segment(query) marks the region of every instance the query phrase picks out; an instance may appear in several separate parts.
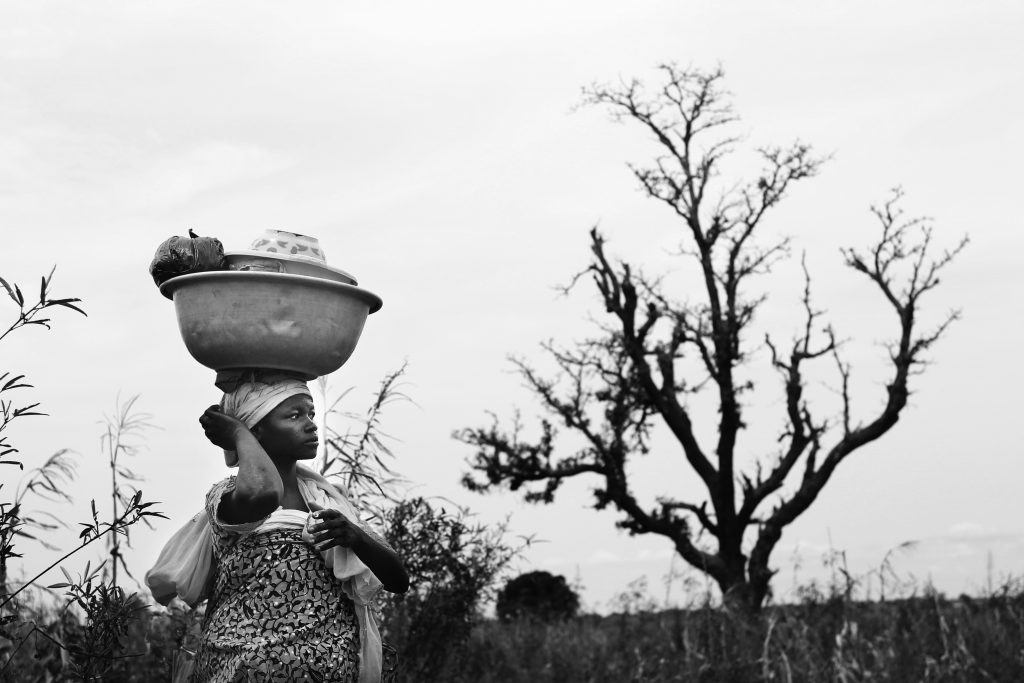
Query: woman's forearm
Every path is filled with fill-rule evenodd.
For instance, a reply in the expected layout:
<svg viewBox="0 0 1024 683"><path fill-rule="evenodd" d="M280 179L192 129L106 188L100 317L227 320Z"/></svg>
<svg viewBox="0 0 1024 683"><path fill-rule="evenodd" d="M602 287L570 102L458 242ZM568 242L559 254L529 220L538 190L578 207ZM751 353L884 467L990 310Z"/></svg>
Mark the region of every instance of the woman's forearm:
<svg viewBox="0 0 1024 683"><path fill-rule="evenodd" d="M393 593L405 593L409 586L409 577L397 554L389 548L381 544L369 534L363 531L359 542L352 547L355 553L380 581L385 589Z"/></svg>
<svg viewBox="0 0 1024 683"><path fill-rule="evenodd" d="M239 466L234 493L237 503L255 508L261 513L256 518L260 518L277 508L284 494L283 484L279 471L269 456L252 433L246 430L237 435L235 444L239 462Z"/></svg>

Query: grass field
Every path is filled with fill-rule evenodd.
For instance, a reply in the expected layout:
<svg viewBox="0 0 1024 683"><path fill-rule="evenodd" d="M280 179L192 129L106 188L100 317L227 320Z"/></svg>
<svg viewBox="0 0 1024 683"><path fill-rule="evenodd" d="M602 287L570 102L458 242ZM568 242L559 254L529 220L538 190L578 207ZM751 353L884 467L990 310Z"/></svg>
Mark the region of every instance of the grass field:
<svg viewBox="0 0 1024 683"><path fill-rule="evenodd" d="M743 618L712 608L582 617L556 624L483 622L475 628L464 657L454 661L442 680L517 683L545 681L564 683L668 681L740 683L759 681L806 682L837 681L931 682L1024 681L1024 593L1008 591L982 599L962 598L950 601L936 594L885 602L852 602L838 598L770 608L759 618Z"/></svg>
<svg viewBox="0 0 1024 683"><path fill-rule="evenodd" d="M410 642L400 654L400 682L447 681L458 683L572 683L635 682L740 683L767 681L816 683L829 681L934 682L1024 682L1024 590L1007 587L986 597L949 599L928 590L918 596L885 601L853 601L837 595L820 599L806 598L803 603L770 607L757 617L741 616L715 607L582 616L558 622L478 620L464 645L440 654L444 661L440 671L426 678L412 674L422 653ZM100 680L121 682L169 680L170 660L185 625L196 620L180 614L174 619L165 612L141 613L122 641L124 656ZM76 681L61 664L61 653L44 639L34 638L26 642L0 677L2 681ZM72 639L76 628L66 621L58 631Z"/></svg>

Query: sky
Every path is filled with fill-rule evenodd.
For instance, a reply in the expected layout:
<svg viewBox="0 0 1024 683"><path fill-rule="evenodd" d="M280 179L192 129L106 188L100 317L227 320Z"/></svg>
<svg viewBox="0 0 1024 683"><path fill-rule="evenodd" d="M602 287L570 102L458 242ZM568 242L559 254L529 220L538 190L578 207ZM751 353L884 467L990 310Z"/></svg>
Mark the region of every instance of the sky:
<svg viewBox="0 0 1024 683"><path fill-rule="evenodd" d="M680 227L666 209L643 196L626 165L649 160L655 149L642 131L611 122L604 111L579 106L584 85L636 77L652 82L661 63L724 68L745 145L805 142L830 158L818 176L797 185L764 229L792 237L815 279L815 298L841 333L854 366L854 410L867 419L882 401L887 375L883 345L895 323L871 284L842 266L839 247L869 244L877 229L868 208L902 185L907 213L929 217L942 247L969 235L971 242L924 304L926 324L957 308L964 315L935 349L899 423L885 438L851 455L810 511L787 530L774 556L776 594L784 600L799 583L827 580L836 557L864 579L888 561L906 581L930 581L949 594L980 591L1020 572L1024 551L1020 487L1024 466L1014 430L1024 372L1016 354L1022 337L1014 302L1024 282L1016 263L1024 243L1017 221L1017 165L1024 149L1020 79L1024 9L1012 2L500 2L113 3L7 2L0 11L0 275L31 293L54 264L53 296L79 297L88 317L60 310L50 331L26 328L0 342L0 369L28 375L20 402L41 402L48 416L19 420L5 433L31 467L63 447L75 451L80 471L61 517L78 519L91 498L107 501L109 472L99 444L104 416L132 395L152 423L130 465L147 480L140 487L171 519L134 534L128 564L141 577L173 530L200 508L207 487L226 474L220 452L205 441L196 419L218 396L211 371L191 360L178 334L172 304L159 294L146 270L158 243L189 230L218 237L229 251L244 249L268 228L317 236L330 262L383 298L349 363L328 379L344 410L364 411L383 375L408 362L402 390L411 400L389 406L383 424L409 492L465 505L486 525L508 518L511 537L532 537L515 570L544 569L578 582L587 608L606 612L631 582L644 578L654 601L682 602L705 585L693 575L666 587L664 577L683 568L661 536L630 537L614 527L615 512L591 510L593 479L566 483L555 505L536 507L510 493L474 494L459 485L472 449L452 438L453 431L521 413L529 431L540 412L509 361L510 354L550 370L539 344L549 338L568 343L591 334L603 310L587 285L564 297L557 290L588 263L588 231L598 224L612 253L653 273L679 274ZM631 466L635 490L650 506L659 494L698 494L676 445L660 434L653 452ZM744 458L770 451L782 422L779 382L762 370L747 412L752 426L739 447ZM761 322L784 340L799 326L798 255L763 284L771 295ZM833 378L824 370L810 390L828 405ZM25 572L53 561L53 554L35 547L25 561ZM17 309L0 301L0 322L13 320ZM714 434L713 422L703 419L697 433Z"/></svg>

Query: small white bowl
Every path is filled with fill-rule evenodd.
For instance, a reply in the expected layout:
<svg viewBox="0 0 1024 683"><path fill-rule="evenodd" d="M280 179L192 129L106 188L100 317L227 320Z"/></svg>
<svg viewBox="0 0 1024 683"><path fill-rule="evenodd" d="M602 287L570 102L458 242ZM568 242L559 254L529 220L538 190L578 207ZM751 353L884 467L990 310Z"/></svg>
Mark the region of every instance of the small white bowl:
<svg viewBox="0 0 1024 683"><path fill-rule="evenodd" d="M260 251L313 261L326 264L326 258L319 244L318 240L314 237L286 231L267 229L264 235L253 242L250 249L254 251Z"/></svg>

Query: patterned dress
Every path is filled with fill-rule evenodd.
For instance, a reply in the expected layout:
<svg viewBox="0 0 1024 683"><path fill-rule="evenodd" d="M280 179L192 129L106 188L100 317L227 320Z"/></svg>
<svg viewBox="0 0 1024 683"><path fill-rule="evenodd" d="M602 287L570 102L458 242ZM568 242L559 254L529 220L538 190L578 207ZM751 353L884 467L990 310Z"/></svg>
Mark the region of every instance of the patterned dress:
<svg viewBox="0 0 1024 683"><path fill-rule="evenodd" d="M225 524L216 514L222 496L235 488L234 476L215 484L207 495L206 506L214 533L215 581L203 626L203 633L190 682L195 683L318 681L333 683L354 683L358 680L360 639L353 604L325 565L322 556L300 538L300 529L278 529L250 534L262 521L239 525Z"/></svg>

